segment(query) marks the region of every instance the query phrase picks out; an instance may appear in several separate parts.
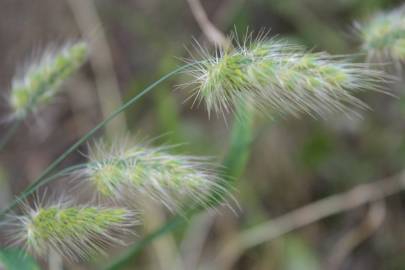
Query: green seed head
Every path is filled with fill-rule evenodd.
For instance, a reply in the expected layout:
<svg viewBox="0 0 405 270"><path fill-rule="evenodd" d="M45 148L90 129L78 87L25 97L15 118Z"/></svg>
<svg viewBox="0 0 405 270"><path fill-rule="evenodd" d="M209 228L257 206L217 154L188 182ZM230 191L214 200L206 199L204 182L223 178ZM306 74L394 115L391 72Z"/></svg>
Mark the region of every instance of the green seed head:
<svg viewBox="0 0 405 270"><path fill-rule="evenodd" d="M17 118L25 118L29 112L38 110L42 106L51 102L54 96L63 82L76 70L84 63L87 58L88 52L88 48L86 44L81 42L72 45L68 45L56 52L46 52L39 61L32 63L23 75L13 80L9 101L11 107L13 111L13 116Z"/></svg>
<svg viewBox="0 0 405 270"><path fill-rule="evenodd" d="M107 144L100 143L90 150L90 162L84 172L79 172L80 175L84 175L89 183L96 188L97 192L105 197L127 201L140 196L141 195L149 197L161 203L169 209L175 211L180 210L186 204L199 204L203 203L209 199L210 190L215 192L221 189L220 179L216 174L214 166L201 158L175 155L167 153L168 147L164 148L154 148L141 145L130 146L123 143L118 147L112 147Z"/></svg>
<svg viewBox="0 0 405 270"><path fill-rule="evenodd" d="M386 60L401 61L405 60L405 51L404 47L405 41L405 7L384 13L380 13L371 18L370 20L362 25L358 26L363 43L362 47L368 54L370 60L378 60L382 61Z"/></svg>
<svg viewBox="0 0 405 270"><path fill-rule="evenodd" d="M60 205L62 204L48 207L39 207L36 209L30 209L25 216L16 216L15 220L13 237L16 243L23 243L28 251L39 256L45 256L51 250L57 251L61 255L70 259L85 259L95 253L103 253L103 247L109 244L115 244L122 243L120 237L128 232L129 227L136 224L135 217L129 210L122 208L107 208L91 206L73 207Z"/></svg>
<svg viewBox="0 0 405 270"><path fill-rule="evenodd" d="M298 46L293 46L283 41L266 40L262 37L256 41L252 41L248 38L245 42L235 42L235 46L225 51L221 51L214 56L201 53L204 57L189 68L189 73L194 79L190 84L194 86L192 95L198 103L204 101L208 111L223 114L231 111L236 103L249 103L250 107L265 114L271 113L294 114L305 113L322 116L326 112L346 112L361 107L367 107L361 101L352 96L352 91L362 89L374 89L379 87L376 83L382 76L382 72L370 70L366 65L352 63L347 57L331 56L325 53L311 53ZM399 48L398 54L402 52Z"/></svg>

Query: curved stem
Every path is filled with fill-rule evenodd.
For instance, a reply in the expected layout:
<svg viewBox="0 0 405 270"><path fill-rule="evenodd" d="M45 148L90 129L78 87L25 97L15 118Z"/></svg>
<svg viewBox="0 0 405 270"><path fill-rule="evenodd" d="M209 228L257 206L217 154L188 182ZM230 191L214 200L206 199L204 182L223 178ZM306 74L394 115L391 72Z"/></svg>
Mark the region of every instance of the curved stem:
<svg viewBox="0 0 405 270"><path fill-rule="evenodd" d="M4 147L9 141L11 139L18 129L22 122L22 120L18 120L13 123L13 124L6 132L4 136L0 139L0 149L1 151Z"/></svg>
<svg viewBox="0 0 405 270"><path fill-rule="evenodd" d="M147 87L139 93L139 94L132 98L117 109L101 122L82 137L74 144L70 147L60 156L49 165L43 172L30 186L25 189L20 196L16 198L10 206L5 210L1 212L0 218L14 207L22 199L33 193L35 190L45 182L47 176L63 161L74 151L81 145L88 140L98 131L111 121L118 115L124 111L132 105L142 97L153 89L158 85L169 78L177 74L196 63L190 63L180 67L165 75L158 80Z"/></svg>
<svg viewBox="0 0 405 270"><path fill-rule="evenodd" d="M405 170L397 175L355 187L350 190L321 199L289 212L284 215L277 217L248 229L233 238L222 247L220 252L214 260L214 265L220 266L220 269L232 269L233 265L242 253L249 249L261 244L269 241L320 220L342 212L351 210L369 203L373 203L404 190L405 190Z"/></svg>
<svg viewBox="0 0 405 270"><path fill-rule="evenodd" d="M70 167L64 169L59 172L48 177L43 178L41 182L34 183L31 185L24 191L6 208L0 212L0 218L4 217L7 213L11 211L17 204L25 199L39 188L52 181L60 177L61 177L65 176L74 171L85 167L87 165L83 164L79 164L79 165L70 166Z"/></svg>
<svg viewBox="0 0 405 270"><path fill-rule="evenodd" d="M232 185L232 183L242 175L250 153L250 147L252 140L253 112L243 104L239 105L236 114L237 116L232 129L229 149L223 161L225 179L226 181L226 188ZM133 245L125 254L118 258L109 265L105 270L117 270L122 268L137 257L143 249L156 239L172 231L185 222L193 215L205 209L201 207L197 208L191 209L180 215L175 216L159 228L142 239ZM214 196L208 196L212 200L207 205L213 206L221 203L227 194L221 193ZM241 115L244 117L237 117Z"/></svg>

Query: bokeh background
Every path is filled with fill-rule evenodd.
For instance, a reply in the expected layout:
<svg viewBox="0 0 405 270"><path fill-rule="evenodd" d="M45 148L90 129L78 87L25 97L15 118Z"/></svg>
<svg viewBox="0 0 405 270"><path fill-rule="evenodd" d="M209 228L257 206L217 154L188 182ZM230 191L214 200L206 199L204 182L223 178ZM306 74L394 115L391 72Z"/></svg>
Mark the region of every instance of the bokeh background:
<svg viewBox="0 0 405 270"><path fill-rule="evenodd" d="M6 207L14 195L22 191L51 162L120 103L139 93L141 89L180 64L189 56L186 50L193 50L193 38L206 46L210 46L192 15L186 0L0 0L0 89L3 99L0 106L0 115L6 117L9 112L6 100L13 76L30 60L45 48L81 38L89 39L92 49L91 60L63 86L63 92L55 103L27 120L10 144L0 154L0 208ZM304 116L300 118L286 117L276 121L266 118L258 118L255 125L255 138L247 169L235 188L234 195L240 205L237 216L226 208L218 212L199 215L167 237L147 248L138 259L127 265L127 269L222 269L211 264L224 243L235 237L248 228L275 218L314 201L348 190L356 186L397 174L405 168L405 86L400 80L387 89L397 97L374 92L364 92L359 95L372 109L363 113L361 118L333 115L324 120ZM380 222L375 230L369 230L366 224L373 206L367 205L324 219L242 252L230 269L263 270L274 269L297 270L340 269L378 270L383 269L405 269L405 202L403 194L399 192L380 203ZM234 29L241 32L271 29L270 35L284 37L316 51L324 50L332 54L357 53L361 45L353 26L354 21L362 22L376 12L400 7L401 0L201 0L209 18L221 31L228 33ZM173 90L185 80L181 75L161 85L104 130L105 135L112 137L128 133L150 138L165 134L163 142L183 145L175 151L197 155L206 155L221 158L227 149L231 117L226 121L215 116L209 119L203 106L191 108L191 102L183 102L189 95L186 89ZM151 205L150 213L138 233L140 237L160 224L171 215ZM70 187L63 180L48 187L48 192L59 194ZM63 163L69 165L83 161L84 146ZM65 269L93 269L90 264L64 264ZM44 268L63 269L60 262L52 263L40 262ZM110 250L108 261L122 249ZM0 124L0 135L6 130L8 122ZM341 241L355 241L355 246L345 245ZM364 239L356 242L365 233Z"/></svg>

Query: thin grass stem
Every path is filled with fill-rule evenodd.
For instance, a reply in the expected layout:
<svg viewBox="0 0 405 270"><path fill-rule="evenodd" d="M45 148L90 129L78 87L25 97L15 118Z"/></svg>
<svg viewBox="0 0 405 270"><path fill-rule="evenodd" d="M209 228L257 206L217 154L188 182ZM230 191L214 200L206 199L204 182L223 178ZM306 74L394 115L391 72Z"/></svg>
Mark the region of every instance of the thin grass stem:
<svg viewBox="0 0 405 270"><path fill-rule="evenodd" d="M48 177L43 178L42 181L35 183L32 184L23 191L19 196L15 198L11 204L0 212L0 219L2 218L21 202L25 200L28 196L32 194L39 188L59 178L70 174L70 173L83 168L88 164L78 164L80 165L76 165L68 167Z"/></svg>

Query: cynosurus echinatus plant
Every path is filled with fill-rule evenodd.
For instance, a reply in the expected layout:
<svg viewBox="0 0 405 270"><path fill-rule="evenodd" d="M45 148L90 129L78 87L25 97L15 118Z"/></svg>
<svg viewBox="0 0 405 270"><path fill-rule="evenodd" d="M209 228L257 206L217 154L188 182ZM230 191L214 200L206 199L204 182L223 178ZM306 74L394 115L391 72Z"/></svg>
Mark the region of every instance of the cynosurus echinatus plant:
<svg viewBox="0 0 405 270"><path fill-rule="evenodd" d="M345 112L367 106L352 94L355 90L368 89L379 89L379 81L384 78L381 72L371 70L368 64L353 63L349 57L310 52L298 46L293 46L285 41L261 38L255 40L248 38L243 43L236 40L235 45L225 49L219 49L213 57L203 49L202 59L194 60L166 74L123 104L82 137L46 168L42 174L7 208L0 212L1 218L20 202L25 199L42 185L58 177L74 172L75 178L84 179L102 197L112 198L114 203L127 203L130 198L146 196L162 204L171 211L181 213L129 251L137 253L152 240L169 231L182 221L183 214L190 216L203 208L216 206L226 198L233 180L241 175L248 159L250 146L253 139L253 118L256 111L271 115L279 113L297 115L301 113L317 116L330 112ZM228 152L223 160L223 173L206 158L170 154L170 147L153 147L143 144L130 145L123 140L111 145L102 142L94 144L89 151L89 161L83 165L73 166L57 173L56 169L66 158L117 116L162 82L186 70L194 79L189 83L194 86L193 96L197 102L204 101L209 113L223 114L236 108L239 114L245 114L244 121L235 121L231 134ZM52 249L69 258L86 258L97 252L102 252L104 245L111 243L121 243L121 236L136 222L133 213L123 208L108 208L97 206L75 206L59 203L47 207L39 205L33 208L26 207L24 215L13 217L14 233L12 237L15 243L24 243L28 251L38 255L45 255ZM54 96L61 83L85 61L88 51L85 43L77 43L58 52L46 54L39 63L31 65L23 77L14 81L10 99L14 117L21 120L30 112L35 111Z"/></svg>
<svg viewBox="0 0 405 270"><path fill-rule="evenodd" d="M204 100L208 111L223 114L232 110L236 103L250 103L255 110L267 114L279 113L283 114L287 113L295 115L302 113L320 116L327 112L347 112L359 107L364 108L365 104L353 95L353 91L364 89L372 90L379 87L377 83L382 76L380 72L369 69L366 64L353 63L349 57L337 56L332 56L326 53L311 53L298 46L294 46L284 41L271 39L267 40L263 37L256 40L247 39L243 42L237 41L235 46L225 49L218 49L217 53L213 56L204 50L200 53L202 61L190 60L197 63L187 70L194 79L190 84L194 86L192 97L199 103Z"/></svg>
<svg viewBox="0 0 405 270"><path fill-rule="evenodd" d="M35 112L42 106L50 102L64 81L76 70L84 63L87 58L88 52L88 46L83 42L79 42L66 45L58 50L50 50L46 51L39 60L29 64L25 71L20 75L13 79L11 92L9 99L9 104L12 110L12 118L19 119L23 119L31 112Z"/></svg>
<svg viewBox="0 0 405 270"><path fill-rule="evenodd" d="M227 191L222 185L222 180L218 173L216 166L206 158L169 154L169 147L159 147L155 148L140 144L132 146L121 142L119 147L113 147L105 143L100 142L90 149L89 161L87 167L76 174L85 178L97 191L101 196L116 199L126 199L135 198L139 195L146 196L162 204L172 211L180 211L185 206L197 205L210 206L215 194L223 194Z"/></svg>
<svg viewBox="0 0 405 270"><path fill-rule="evenodd" d="M405 5L404 7L385 13L379 13L375 15L368 21L362 24L357 23L356 25L359 31L363 43L362 48L367 53L370 60L382 61L386 60L398 62L403 62L405 59Z"/></svg>
<svg viewBox="0 0 405 270"><path fill-rule="evenodd" d="M64 257L71 260L87 259L92 255L99 253L104 253L103 249L108 245L113 244L124 244L123 235L128 234L131 228L137 224L136 218L133 212L124 208L111 208L96 206L73 206L62 203L58 203L50 206L44 206L36 205L33 209L24 203L24 211L23 215L15 215L10 218L10 228L11 241L13 245L23 245L27 251L38 256L46 256L52 249Z"/></svg>

